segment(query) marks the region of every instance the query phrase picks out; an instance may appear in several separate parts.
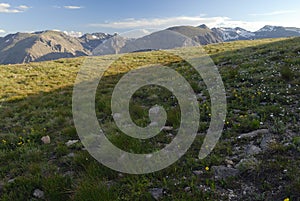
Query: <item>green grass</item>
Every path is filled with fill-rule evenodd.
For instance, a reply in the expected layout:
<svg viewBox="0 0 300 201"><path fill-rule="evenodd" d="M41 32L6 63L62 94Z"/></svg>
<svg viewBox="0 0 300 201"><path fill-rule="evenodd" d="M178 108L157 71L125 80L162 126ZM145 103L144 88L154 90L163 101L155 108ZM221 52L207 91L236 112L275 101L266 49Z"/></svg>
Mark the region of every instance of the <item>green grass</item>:
<svg viewBox="0 0 300 201"><path fill-rule="evenodd" d="M161 200L228 200L228 189L232 189L235 193L242 192L244 186L255 186L255 190L248 195L239 194L241 200L282 200L287 197L296 201L300 196L299 192L300 184L299 124L300 64L300 38L290 38L288 39L270 39L227 43L208 45L204 47L218 67L224 82L228 104L228 113L223 134L213 153L203 160L196 159L204 136L199 135L185 156L171 166L159 172L139 176L133 175L121 174L103 166L90 156L80 143L67 147L64 143L78 138L72 119L72 91L76 76L85 58L65 59L39 63L0 66L0 182L5 185L0 193L0 200L38 200L32 196L35 189L42 189L45 193L45 200L153 200L149 189L156 188L163 188L165 192ZM206 132L210 118L210 105L209 96L203 81L189 65L178 57L168 55L164 52L130 53L114 63L100 82L96 97L96 111L99 122L112 142L117 146L127 151L137 153L146 153L160 149L172 141L172 136L165 130L151 140L135 140L122 133L116 126L111 116L110 99L114 86L124 73L139 66L154 63L160 63L178 71L188 80L196 93L202 92L207 99L206 101L199 98L199 108L201 113L199 133ZM235 156L234 148L248 145L250 141L238 141L237 136L242 133L249 132L262 128L269 128L276 137L276 143L272 144L272 149L256 156L259 163L255 170L247 171L236 178L230 178L223 180L215 180L211 171L206 171L205 167L224 165L226 158ZM134 122L140 126L146 126L150 121L147 115L150 107L156 104L162 104L168 115L167 125L175 127L171 133L174 137L180 122L180 108L170 92L160 87L151 86L142 88L136 92L130 103L131 113ZM46 135L51 136L51 144L43 145L40 139ZM199 54L196 47L183 50L191 56ZM200 176L193 174L197 170L204 171ZM103 60L109 59L110 55L97 58ZM297 135L291 137L290 132Z"/></svg>

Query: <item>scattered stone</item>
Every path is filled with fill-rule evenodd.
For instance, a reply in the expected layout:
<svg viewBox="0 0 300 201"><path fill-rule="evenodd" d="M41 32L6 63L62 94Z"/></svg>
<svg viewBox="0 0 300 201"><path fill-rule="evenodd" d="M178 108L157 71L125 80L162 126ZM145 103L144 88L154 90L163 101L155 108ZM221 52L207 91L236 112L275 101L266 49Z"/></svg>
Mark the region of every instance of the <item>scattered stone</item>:
<svg viewBox="0 0 300 201"><path fill-rule="evenodd" d="M68 171L62 175L65 177L73 177L75 173L72 171Z"/></svg>
<svg viewBox="0 0 300 201"><path fill-rule="evenodd" d="M243 189L242 195L243 193L244 197L246 195L251 196L249 195L253 195L253 194L256 190L255 186L251 185L243 184L241 185L241 189Z"/></svg>
<svg viewBox="0 0 300 201"><path fill-rule="evenodd" d="M233 190L229 189L227 190L229 191L228 198L229 200L233 200L232 199L237 197L237 195L235 195Z"/></svg>
<svg viewBox="0 0 300 201"><path fill-rule="evenodd" d="M225 159L225 164L226 162L227 167L232 167L234 164L235 163L231 160L227 159Z"/></svg>
<svg viewBox="0 0 300 201"><path fill-rule="evenodd" d="M269 130L267 129L262 129L254 131L248 133L242 134L237 138L239 139L250 138L254 138L258 136L260 134L265 134L269 133Z"/></svg>
<svg viewBox="0 0 300 201"><path fill-rule="evenodd" d="M120 119L121 118L121 114L119 113L114 113L113 116L114 119Z"/></svg>
<svg viewBox="0 0 300 201"><path fill-rule="evenodd" d="M67 156L67 157L72 158L76 157L74 156L76 155L72 152L73 153L69 153Z"/></svg>
<svg viewBox="0 0 300 201"><path fill-rule="evenodd" d="M110 188L116 184L116 182L112 180L108 181L106 181L105 184L108 188Z"/></svg>
<svg viewBox="0 0 300 201"><path fill-rule="evenodd" d="M253 156L251 155L256 155L262 152L261 148L258 147L254 145L251 145L247 147L246 150L246 155Z"/></svg>
<svg viewBox="0 0 300 201"><path fill-rule="evenodd" d="M242 159L236 166L236 168L240 170L242 172L249 170L254 170L259 164L258 160L256 158L252 157L253 158Z"/></svg>
<svg viewBox="0 0 300 201"><path fill-rule="evenodd" d="M194 173L192 174L199 175L203 174L203 171L199 170L197 170L192 172Z"/></svg>
<svg viewBox="0 0 300 201"><path fill-rule="evenodd" d="M275 142L275 141L271 135L265 135L261 141L260 146L263 151L265 151L269 149L271 144Z"/></svg>
<svg viewBox="0 0 300 201"><path fill-rule="evenodd" d="M232 63L231 61L226 61L225 62L221 62L221 63L217 65L222 66L233 64Z"/></svg>
<svg viewBox="0 0 300 201"><path fill-rule="evenodd" d="M149 114L150 115L151 114L158 115L161 111L161 107L157 105L153 106L151 109L150 107Z"/></svg>
<svg viewBox="0 0 300 201"><path fill-rule="evenodd" d="M149 190L151 191L150 192L152 196L155 200L159 200L163 195L163 189L161 188L153 188Z"/></svg>
<svg viewBox="0 0 300 201"><path fill-rule="evenodd" d="M200 185L199 188L200 190L206 192L211 191L211 188L207 186L203 185Z"/></svg>
<svg viewBox="0 0 300 201"><path fill-rule="evenodd" d="M154 122L156 121L152 122L148 125L154 127L158 126L158 122Z"/></svg>
<svg viewBox="0 0 300 201"><path fill-rule="evenodd" d="M41 139L41 140L43 143L44 144L50 144L51 142L50 136L46 135L48 136L43 136Z"/></svg>
<svg viewBox="0 0 300 201"><path fill-rule="evenodd" d="M282 145L285 147L289 147L293 145L291 142L288 142Z"/></svg>
<svg viewBox="0 0 300 201"><path fill-rule="evenodd" d="M16 180L15 179L12 179L8 180L8 183L12 183Z"/></svg>
<svg viewBox="0 0 300 201"><path fill-rule="evenodd" d="M80 141L78 140L70 140L64 144L67 144L65 145L69 147L77 143L78 142Z"/></svg>
<svg viewBox="0 0 300 201"><path fill-rule="evenodd" d="M167 136L171 138L175 137L174 136L173 134L169 133Z"/></svg>
<svg viewBox="0 0 300 201"><path fill-rule="evenodd" d="M183 190L186 192L190 192L191 191L191 187L187 187Z"/></svg>
<svg viewBox="0 0 300 201"><path fill-rule="evenodd" d="M233 108L233 112L237 114L239 114L241 111L242 110L234 109Z"/></svg>
<svg viewBox="0 0 300 201"><path fill-rule="evenodd" d="M159 98L158 95L154 94L153 94L147 98L150 100L155 100Z"/></svg>
<svg viewBox="0 0 300 201"><path fill-rule="evenodd" d="M168 131L172 131L173 129L173 127L169 126L164 126L164 128L163 126L161 130Z"/></svg>
<svg viewBox="0 0 300 201"><path fill-rule="evenodd" d="M40 199L44 198L44 192L43 191L39 189L35 189L33 193L33 196L36 198Z"/></svg>
<svg viewBox="0 0 300 201"><path fill-rule="evenodd" d="M202 94L204 93L200 93L196 95L197 99L200 99L204 101L207 100L207 97Z"/></svg>
<svg viewBox="0 0 300 201"><path fill-rule="evenodd" d="M238 169L222 166L212 166L212 169L214 173L216 179L223 179L229 177L234 177L239 175L239 171Z"/></svg>

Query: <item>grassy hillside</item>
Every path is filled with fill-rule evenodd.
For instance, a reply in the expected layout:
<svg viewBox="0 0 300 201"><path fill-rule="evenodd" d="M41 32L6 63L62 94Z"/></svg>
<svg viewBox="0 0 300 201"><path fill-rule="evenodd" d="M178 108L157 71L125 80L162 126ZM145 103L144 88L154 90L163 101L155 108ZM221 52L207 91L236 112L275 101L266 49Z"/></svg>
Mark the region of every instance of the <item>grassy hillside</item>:
<svg viewBox="0 0 300 201"><path fill-rule="evenodd" d="M204 46L219 69L225 85L228 104L228 113L223 134L214 151L202 161L197 158L210 118L210 105L209 96L203 81L188 64L177 57L158 52L138 53L130 54L117 61L99 84L96 101L96 111L99 122L113 143L124 150L136 153L148 152L162 148L174 138L180 121L180 110L171 93L160 87L145 87L137 91L130 104L132 118L137 125L144 126L149 124L148 109L156 103L163 104L168 114L167 125L174 127L171 131L163 131L156 137L148 141L134 140L121 133L113 122L110 109L110 99L114 86L126 71L150 63L160 63L170 67L181 73L189 82L198 96L201 118L199 124L199 134L190 150L176 163L162 171L145 175L130 175L118 173L103 166L90 156L80 142L67 147L66 142L78 139L72 118L72 92L75 79L84 58L67 59L38 63L0 66L0 199L17 201L30 200L40 200L33 195L37 188L44 192L44 200L85 200L155 200L155 194L162 200L285 200L297 200L300 196L300 125L299 121L300 115L300 38L291 38L287 39L270 39L254 41L243 41ZM235 168L240 172L234 175L225 172L225 178L220 172L220 166ZM47 135L51 138L51 144L43 144L40 138ZM243 137L242 134L258 130L262 132L250 137ZM189 53L197 55L197 48L191 48ZM108 60L110 56L98 57L98 60ZM269 129L264 134L260 129Z"/></svg>

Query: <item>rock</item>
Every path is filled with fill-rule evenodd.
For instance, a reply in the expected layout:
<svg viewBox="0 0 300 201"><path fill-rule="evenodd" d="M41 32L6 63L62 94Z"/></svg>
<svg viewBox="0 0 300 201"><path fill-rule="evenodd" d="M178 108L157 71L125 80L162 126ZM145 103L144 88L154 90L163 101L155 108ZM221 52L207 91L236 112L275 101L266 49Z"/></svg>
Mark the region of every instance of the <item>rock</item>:
<svg viewBox="0 0 300 201"><path fill-rule="evenodd" d="M116 182L111 180L106 182L105 183L108 188L111 188L114 184L115 186Z"/></svg>
<svg viewBox="0 0 300 201"><path fill-rule="evenodd" d="M254 138L258 136L260 134L265 134L269 133L269 130L267 129L261 129L259 130L253 131L248 133L242 134L239 136L238 135L238 139L250 138Z"/></svg>
<svg viewBox="0 0 300 201"><path fill-rule="evenodd" d="M228 193L229 191L228 195L228 199L231 200L234 198L238 197L235 193L234 195L234 191L230 189L228 189Z"/></svg>
<svg viewBox="0 0 300 201"><path fill-rule="evenodd" d="M36 198L40 199L44 198L44 192L43 191L39 189L35 189L33 193L33 196Z"/></svg>
<svg viewBox="0 0 300 201"><path fill-rule="evenodd" d="M155 200L159 200L163 195L163 189L161 188L153 188L149 190L151 191L150 192L152 196Z"/></svg>
<svg viewBox="0 0 300 201"><path fill-rule="evenodd" d="M194 173L192 174L199 175L203 174L203 171L199 170L197 170L192 172Z"/></svg>
<svg viewBox="0 0 300 201"><path fill-rule="evenodd" d="M112 115L114 119L120 119L122 115L119 113L115 113Z"/></svg>
<svg viewBox="0 0 300 201"><path fill-rule="evenodd" d="M160 113L161 109L160 107L156 105L157 106L155 106L151 108L150 107L149 114L153 114L158 115Z"/></svg>
<svg viewBox="0 0 300 201"><path fill-rule="evenodd" d="M265 135L261 141L260 146L263 151L265 151L269 149L271 144L275 142L275 141L271 135L266 135L266 137Z"/></svg>
<svg viewBox="0 0 300 201"><path fill-rule="evenodd" d="M258 160L256 158L252 157L253 158L242 159L236 166L236 168L240 170L242 172L249 170L255 170L255 169L259 164Z"/></svg>
<svg viewBox="0 0 300 201"><path fill-rule="evenodd" d="M77 143L78 142L80 141L78 140L70 140L64 144L66 144L66 146L70 147L68 146L72 146L72 145Z"/></svg>
<svg viewBox="0 0 300 201"><path fill-rule="evenodd" d="M262 150L258 147L254 145L251 145L247 147L246 150L246 155L249 155L250 156L258 154L262 152Z"/></svg>
<svg viewBox="0 0 300 201"><path fill-rule="evenodd" d="M172 131L173 129L173 127L169 126L164 126L164 128L163 126L161 130L168 131Z"/></svg>
<svg viewBox="0 0 300 201"><path fill-rule="evenodd" d="M207 97L202 94L204 93L200 93L196 95L197 99L200 99L204 101L207 100Z"/></svg>
<svg viewBox="0 0 300 201"><path fill-rule="evenodd" d="M43 143L44 144L50 144L51 142L50 136L46 135L48 136L43 136L41 139L41 140Z"/></svg>
<svg viewBox="0 0 300 201"><path fill-rule="evenodd" d="M76 155L72 152L73 153L69 153L67 156L67 157L72 158L76 157L74 156Z"/></svg>
<svg viewBox="0 0 300 201"><path fill-rule="evenodd" d="M167 135L167 137L174 138L174 135L170 133Z"/></svg>
<svg viewBox="0 0 300 201"><path fill-rule="evenodd" d="M190 192L191 191L191 187L185 187L184 190L186 192Z"/></svg>
<svg viewBox="0 0 300 201"><path fill-rule="evenodd" d="M70 171L68 171L62 175L65 177L73 177L75 173L76 172Z"/></svg>
<svg viewBox="0 0 300 201"><path fill-rule="evenodd" d="M12 179L8 180L8 183L12 183L16 180L15 179Z"/></svg>
<svg viewBox="0 0 300 201"><path fill-rule="evenodd" d="M233 112L236 114L239 114L241 111L242 110L234 109L233 108Z"/></svg>
<svg viewBox="0 0 300 201"><path fill-rule="evenodd" d="M226 159L225 158L225 163L228 165L234 165L234 162L232 160Z"/></svg>
<svg viewBox="0 0 300 201"><path fill-rule="evenodd" d="M239 170L238 170L234 168L222 166L212 166L212 168L211 168L213 171L216 179L223 179L229 177L234 177L239 175Z"/></svg>

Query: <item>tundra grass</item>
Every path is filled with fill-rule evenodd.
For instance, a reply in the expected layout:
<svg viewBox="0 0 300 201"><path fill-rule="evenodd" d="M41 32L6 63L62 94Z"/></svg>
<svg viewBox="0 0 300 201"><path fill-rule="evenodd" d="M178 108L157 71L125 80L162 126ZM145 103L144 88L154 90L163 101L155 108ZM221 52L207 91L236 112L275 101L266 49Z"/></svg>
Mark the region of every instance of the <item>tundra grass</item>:
<svg viewBox="0 0 300 201"><path fill-rule="evenodd" d="M300 91L300 38L284 38L234 42L203 46L217 66L224 82L228 104L228 112L222 137L213 152L203 160L198 160L198 153L209 125L210 115L210 100L205 84L199 75L189 65L178 57L167 55L163 51L127 54L115 63L100 82L96 96L96 111L99 123L111 141L117 146L129 152L138 153L146 153L160 149L173 140L180 123L180 110L177 99L166 89L155 86L144 87L138 90L130 100L131 116L136 125L145 126L149 124L148 110L155 104L163 105L168 115L167 125L173 127L173 131L164 131L151 140L134 140L122 133L113 122L110 106L111 95L115 85L125 72L147 64L159 63L174 69L183 75L198 95L199 107L201 114L198 135L193 145L181 159L171 166L159 172L143 175L129 175L116 172L102 165L90 156L80 142L68 147L65 143L69 140L79 139L72 118L72 91L76 76L85 58L65 59L16 65L0 65L0 200L39 200L32 195L36 188L45 192L43 200L92 200L155 200L150 192L154 188L164 189L160 200L230 200L269 200L297 200L300 196L300 170L299 121L300 105L299 101ZM235 178L216 180L210 167L226 164L225 159L236 157L236 150L256 141L241 141L236 138L241 134L263 128L267 128L275 136L276 140L270 149L256 156L258 163L255 169L247 170ZM42 144L41 137L49 134L51 140L51 144ZM197 48L190 48L190 54L197 54ZM110 59L110 55L96 58L102 60Z"/></svg>

